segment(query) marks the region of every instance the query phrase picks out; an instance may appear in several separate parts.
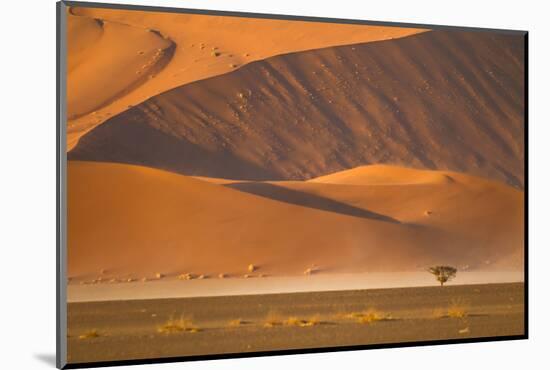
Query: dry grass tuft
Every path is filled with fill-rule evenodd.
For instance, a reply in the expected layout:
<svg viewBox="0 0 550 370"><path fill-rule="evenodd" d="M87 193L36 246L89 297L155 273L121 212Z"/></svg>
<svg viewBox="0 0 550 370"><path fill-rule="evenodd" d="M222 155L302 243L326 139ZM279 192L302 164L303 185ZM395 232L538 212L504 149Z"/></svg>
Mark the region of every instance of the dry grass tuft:
<svg viewBox="0 0 550 370"><path fill-rule="evenodd" d="M296 317L289 317L288 319L284 321L284 324L288 326L299 326L305 321L300 319L299 319Z"/></svg>
<svg viewBox="0 0 550 370"><path fill-rule="evenodd" d="M456 318L464 318L468 316L467 309L466 305L464 303L457 301L453 301L447 310L447 317Z"/></svg>
<svg viewBox="0 0 550 370"><path fill-rule="evenodd" d="M176 277L180 280L191 280L196 278L196 276L194 274L190 273L183 273L177 276L179 277Z"/></svg>
<svg viewBox="0 0 550 370"><path fill-rule="evenodd" d="M101 336L101 335L97 329L92 329L82 334L77 338L81 339L86 339L97 338Z"/></svg>
<svg viewBox="0 0 550 370"><path fill-rule="evenodd" d="M229 321L229 326L232 327L238 327L242 325L246 324L246 322L240 318L236 319Z"/></svg>
<svg viewBox="0 0 550 370"><path fill-rule="evenodd" d="M439 318L466 318L468 315L468 304L463 301L459 299L453 299L449 305L446 309L442 308L436 308L434 311L434 317Z"/></svg>
<svg viewBox="0 0 550 370"><path fill-rule="evenodd" d="M283 319L280 314L273 311L269 311L264 322L264 326L269 328L277 326L282 326L309 327L319 325L323 322L320 319L319 315L314 315L308 319L304 319L293 316Z"/></svg>
<svg viewBox="0 0 550 370"><path fill-rule="evenodd" d="M359 323L368 324L380 321L386 321L393 320L393 317L389 314L373 309L368 310L359 312L352 312L346 315L347 318L355 320Z"/></svg>
<svg viewBox="0 0 550 370"><path fill-rule="evenodd" d="M157 331L160 333L169 334L173 333L186 332L195 333L200 331L199 327L194 326L191 319L182 316L178 319L171 318L162 325L158 327Z"/></svg>
<svg viewBox="0 0 550 370"><path fill-rule="evenodd" d="M318 315L316 315L309 319L310 320L304 319L300 319L296 317L290 317L286 320L284 321L284 325L290 326L307 327L318 325L321 323L320 319Z"/></svg>
<svg viewBox="0 0 550 370"><path fill-rule="evenodd" d="M363 312L350 312L352 313L344 314L343 315L344 317L350 319L357 319L363 316Z"/></svg>
<svg viewBox="0 0 550 370"><path fill-rule="evenodd" d="M312 326L319 325L323 323L319 315L314 315L308 319L308 323L312 324L310 325Z"/></svg>
<svg viewBox="0 0 550 370"><path fill-rule="evenodd" d="M270 328L275 326L279 326L283 324L281 317L276 311L269 311L266 316L266 318L264 322L264 327L266 327Z"/></svg>

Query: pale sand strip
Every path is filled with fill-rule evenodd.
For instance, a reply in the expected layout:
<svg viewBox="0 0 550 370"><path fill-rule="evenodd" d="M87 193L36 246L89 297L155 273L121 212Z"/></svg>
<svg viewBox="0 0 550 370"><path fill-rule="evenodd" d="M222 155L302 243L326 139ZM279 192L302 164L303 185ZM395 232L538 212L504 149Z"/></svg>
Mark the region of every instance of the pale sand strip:
<svg viewBox="0 0 550 370"><path fill-rule="evenodd" d="M323 291L369 289L432 286L438 284L431 275L425 272L404 272L400 273L387 273L323 274L307 276L288 276L220 279L216 278L184 281L166 278L161 280L142 282L84 285L69 284L68 289L68 302L74 302L174 298L243 295ZM489 272L459 272L456 279L446 285L462 285L477 284L523 282L524 273L520 271L493 271Z"/></svg>

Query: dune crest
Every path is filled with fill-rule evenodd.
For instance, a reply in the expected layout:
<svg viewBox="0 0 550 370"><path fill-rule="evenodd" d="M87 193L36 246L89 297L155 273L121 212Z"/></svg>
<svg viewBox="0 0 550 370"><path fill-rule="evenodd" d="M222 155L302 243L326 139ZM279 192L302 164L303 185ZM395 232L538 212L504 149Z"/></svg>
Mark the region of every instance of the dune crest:
<svg viewBox="0 0 550 370"><path fill-rule="evenodd" d="M340 46L282 55L251 63L233 72L184 85L156 96L108 120L85 135L68 155L74 159L142 164L188 175L246 180L304 180L367 164L382 163L418 168L456 171L498 180L519 188L523 187L524 155L523 44L520 36L438 30L393 40ZM508 56L507 63L502 62L503 54Z"/></svg>
<svg viewBox="0 0 550 370"><path fill-rule="evenodd" d="M68 117L70 121L89 114L97 123L114 112L97 112L102 108L133 90L153 77L168 63L174 51L175 44L158 33L151 30L133 27L125 24L81 16L76 16L69 12L67 16L68 22L68 47L67 54L68 72L67 77Z"/></svg>
<svg viewBox="0 0 550 370"><path fill-rule="evenodd" d="M337 45L397 38L425 31L420 29L376 26L338 24L218 16L148 12L93 8L73 7L70 12L80 17L71 17L69 21L79 18L77 22L98 19L108 23L122 24L137 30L156 30L166 37L176 46L172 58L162 71L155 71L155 78L144 82L137 88L118 96L94 115L86 114L78 118L73 114L69 125L67 150L71 149L82 135L108 118L126 110L130 106L136 105L151 97L181 85L219 75L235 70L251 62L286 53ZM124 58L111 58L111 68L117 68L130 73L133 69ZM113 39L109 47L125 49L136 44L136 39ZM93 33L84 29L70 29L69 34L80 39L89 39ZM88 58L93 65L101 62L100 53L88 53ZM91 70L93 78L102 78L104 74ZM122 82L118 78L108 82L114 87ZM77 80L80 86L84 81Z"/></svg>
<svg viewBox="0 0 550 370"><path fill-rule="evenodd" d="M362 166L318 177L307 181L312 182L334 184L363 185L403 185L426 184L448 184L455 181L451 174L440 171L419 170L409 168L386 165L370 165L366 166Z"/></svg>

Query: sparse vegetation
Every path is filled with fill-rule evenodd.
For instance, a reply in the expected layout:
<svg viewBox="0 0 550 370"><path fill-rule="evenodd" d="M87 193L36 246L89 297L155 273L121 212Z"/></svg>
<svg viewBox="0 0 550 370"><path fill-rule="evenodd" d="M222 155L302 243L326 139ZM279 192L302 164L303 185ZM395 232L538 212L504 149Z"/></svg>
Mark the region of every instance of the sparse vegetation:
<svg viewBox="0 0 550 370"><path fill-rule="evenodd" d="M439 318L466 318L468 315L468 305L463 301L459 299L453 299L447 308L438 308L434 310L434 317Z"/></svg>
<svg viewBox="0 0 550 370"><path fill-rule="evenodd" d="M185 273L178 275L178 279L181 280L191 280L195 278L195 275L190 273Z"/></svg>
<svg viewBox="0 0 550 370"><path fill-rule="evenodd" d="M434 275L437 281L439 281L441 286L448 281L453 279L456 275L457 270L455 267L449 266L445 266L442 265L438 266L434 266L429 268L428 271L429 272Z"/></svg>
<svg viewBox="0 0 550 370"><path fill-rule="evenodd" d="M319 325L323 323L319 315L315 315L311 317L310 317L308 321L310 323L313 325Z"/></svg>
<svg viewBox="0 0 550 370"><path fill-rule="evenodd" d="M245 324L246 322L243 320L239 318L237 319L236 319L229 321L229 326L232 327L238 327Z"/></svg>
<svg viewBox="0 0 550 370"><path fill-rule="evenodd" d="M304 321L302 320L301 320L296 317L289 317L288 319L284 321L284 324L288 326L298 326Z"/></svg>
<svg viewBox="0 0 550 370"><path fill-rule="evenodd" d="M282 320L280 316L277 312L273 311L269 311L266 316L265 322L264 323L264 327L272 327L282 325Z"/></svg>
<svg viewBox="0 0 550 370"><path fill-rule="evenodd" d="M289 326L308 327L316 325L319 325L321 322L318 316L315 316L310 319L309 320L297 318L298 317L290 317L286 320L284 321L284 325Z"/></svg>
<svg viewBox="0 0 550 370"><path fill-rule="evenodd" d="M346 315L347 318L352 319L358 322L358 323L367 324L373 323L379 321L386 321L393 320L393 317L389 314L373 309L368 310L359 312L353 312Z"/></svg>
<svg viewBox="0 0 550 370"><path fill-rule="evenodd" d="M101 336L101 335L97 329L92 329L90 330L85 332L77 337L80 339L86 339L97 338Z"/></svg>
<svg viewBox="0 0 550 370"><path fill-rule="evenodd" d="M159 333L169 334L173 333L186 332L195 333L201 330L198 327L194 326L190 318L186 318L183 315L178 319L171 318L162 325L157 328Z"/></svg>
<svg viewBox="0 0 550 370"><path fill-rule="evenodd" d="M447 316L453 318L464 318L468 316L467 309L467 305L463 302L459 300L453 300L447 310Z"/></svg>

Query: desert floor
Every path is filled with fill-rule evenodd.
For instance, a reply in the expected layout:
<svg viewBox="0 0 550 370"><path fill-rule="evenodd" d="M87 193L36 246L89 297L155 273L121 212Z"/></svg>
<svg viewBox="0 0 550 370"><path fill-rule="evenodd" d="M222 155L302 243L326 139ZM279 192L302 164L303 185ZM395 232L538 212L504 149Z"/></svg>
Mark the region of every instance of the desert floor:
<svg viewBox="0 0 550 370"><path fill-rule="evenodd" d="M518 335L524 334L524 283L509 283L436 287L404 288L238 296L68 303L68 361L73 364L89 362L264 351L436 340Z"/></svg>

